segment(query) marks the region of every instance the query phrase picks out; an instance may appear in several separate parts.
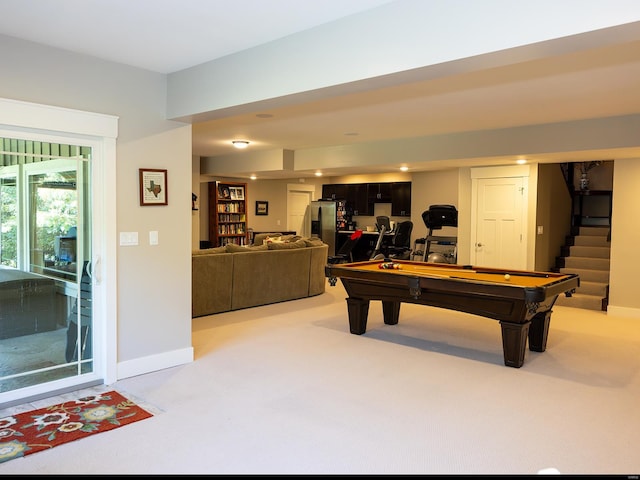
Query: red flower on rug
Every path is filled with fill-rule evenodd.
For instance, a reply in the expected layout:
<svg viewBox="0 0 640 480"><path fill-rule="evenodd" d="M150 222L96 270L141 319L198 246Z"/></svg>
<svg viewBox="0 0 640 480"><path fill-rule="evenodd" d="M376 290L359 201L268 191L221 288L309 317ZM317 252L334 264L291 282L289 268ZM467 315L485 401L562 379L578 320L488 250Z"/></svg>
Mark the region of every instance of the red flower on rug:
<svg viewBox="0 0 640 480"><path fill-rule="evenodd" d="M0 419L0 463L31 454L98 433L114 429L152 416L153 415L115 391L83 397L76 400L6 417Z"/></svg>

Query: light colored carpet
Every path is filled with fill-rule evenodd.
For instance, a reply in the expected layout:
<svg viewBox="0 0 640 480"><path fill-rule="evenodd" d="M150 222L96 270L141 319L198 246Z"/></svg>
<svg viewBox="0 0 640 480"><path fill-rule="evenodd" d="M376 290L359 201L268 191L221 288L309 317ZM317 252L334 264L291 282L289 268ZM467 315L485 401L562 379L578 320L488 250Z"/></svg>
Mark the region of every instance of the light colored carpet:
<svg viewBox="0 0 640 480"><path fill-rule="evenodd" d="M399 325L383 325L380 302L371 303L367 333L361 336L349 334L344 290L340 282L319 297L193 319L194 363L128 379L102 389L116 389L156 415L152 419L0 465L0 474L126 474L532 474L552 467L564 474L637 474L640 470L640 408L640 320L613 317L606 313L557 306L552 316L547 352L527 352L523 368L504 367L499 322L490 319L418 305L402 305Z"/></svg>

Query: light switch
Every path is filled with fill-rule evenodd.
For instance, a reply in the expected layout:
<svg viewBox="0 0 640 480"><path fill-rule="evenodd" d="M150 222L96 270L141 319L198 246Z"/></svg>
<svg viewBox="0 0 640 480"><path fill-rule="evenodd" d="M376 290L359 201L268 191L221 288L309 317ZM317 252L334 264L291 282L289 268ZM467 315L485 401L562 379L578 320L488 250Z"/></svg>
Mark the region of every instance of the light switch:
<svg viewBox="0 0 640 480"><path fill-rule="evenodd" d="M537 233L538 235L542 235L543 233L543 226L538 226L537 229Z"/></svg>
<svg viewBox="0 0 640 480"><path fill-rule="evenodd" d="M150 231L149 234L149 244L152 245L158 245L159 242L158 231Z"/></svg>
<svg viewBox="0 0 640 480"><path fill-rule="evenodd" d="M138 232L120 232L120 245L123 246L131 246L138 245Z"/></svg>

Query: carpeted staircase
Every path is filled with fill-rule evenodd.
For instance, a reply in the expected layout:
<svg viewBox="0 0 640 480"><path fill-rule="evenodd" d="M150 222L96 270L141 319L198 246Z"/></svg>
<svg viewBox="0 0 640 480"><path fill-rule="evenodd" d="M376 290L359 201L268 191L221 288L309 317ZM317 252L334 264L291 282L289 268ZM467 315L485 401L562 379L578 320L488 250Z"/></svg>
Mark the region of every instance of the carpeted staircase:
<svg viewBox="0 0 640 480"><path fill-rule="evenodd" d="M566 306L591 310L606 311L608 303L608 296L610 257L609 227L596 227L580 227L574 236L568 236L566 246L562 247L561 256L556 258L556 267L554 271L562 273L574 273L580 275L580 286L571 297L559 296L555 305Z"/></svg>

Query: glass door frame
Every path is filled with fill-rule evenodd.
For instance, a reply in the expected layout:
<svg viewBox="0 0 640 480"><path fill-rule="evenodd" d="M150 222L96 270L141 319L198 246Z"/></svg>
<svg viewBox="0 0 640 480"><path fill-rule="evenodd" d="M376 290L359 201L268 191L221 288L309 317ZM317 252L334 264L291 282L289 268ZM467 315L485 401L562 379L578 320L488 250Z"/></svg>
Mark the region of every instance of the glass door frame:
<svg viewBox="0 0 640 480"><path fill-rule="evenodd" d="M93 372L82 376L67 378L41 385L0 393L0 408L83 388L88 384L110 384L117 380L117 326L116 251L116 179L115 175L117 126L117 117L112 116L0 98L0 137L4 137L88 146L92 149L91 181L92 250L91 261L93 273L93 286L94 365Z"/></svg>

